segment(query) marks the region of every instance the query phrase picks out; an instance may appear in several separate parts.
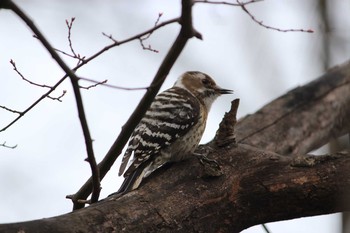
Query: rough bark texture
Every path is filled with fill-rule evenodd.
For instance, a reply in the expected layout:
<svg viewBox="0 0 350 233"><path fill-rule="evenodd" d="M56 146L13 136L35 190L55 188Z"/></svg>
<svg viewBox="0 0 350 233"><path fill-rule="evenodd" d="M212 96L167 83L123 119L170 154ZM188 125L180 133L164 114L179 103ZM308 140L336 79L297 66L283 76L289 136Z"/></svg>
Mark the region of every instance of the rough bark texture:
<svg viewBox="0 0 350 233"><path fill-rule="evenodd" d="M0 226L0 232L42 232L238 232L246 228L260 223L312 215L330 213L346 210L350 210L350 203L344 200L349 196L350 186L350 154L343 154L319 157L295 158L283 157L273 153L267 153L245 145L241 145L236 148L228 148L211 154L221 165L224 176L210 178L206 176L197 160L176 164L166 170L162 170L140 189L118 198L109 198L91 206L72 213L52 218L16 224L4 225Z"/></svg>
<svg viewBox="0 0 350 233"><path fill-rule="evenodd" d="M350 153L344 152L332 155L314 156L304 154L338 136L350 131L350 62L330 70L327 74L307 85L295 89L267 105L257 112L238 121L235 129L237 144L232 144L217 148L215 141L198 149L219 163L221 168L221 176L208 175L202 165L195 159L175 164L159 170L139 189L120 197L113 196L93 205L75 212L52 218L20 223L0 225L0 232L173 232L237 232L260 223L350 210L349 196L350 192Z"/></svg>

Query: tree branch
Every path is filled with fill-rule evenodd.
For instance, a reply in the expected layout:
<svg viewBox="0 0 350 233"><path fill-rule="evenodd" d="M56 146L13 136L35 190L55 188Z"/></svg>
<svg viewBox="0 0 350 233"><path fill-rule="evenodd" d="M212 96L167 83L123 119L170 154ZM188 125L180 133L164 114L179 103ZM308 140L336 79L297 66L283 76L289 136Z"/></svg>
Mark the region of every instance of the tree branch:
<svg viewBox="0 0 350 233"><path fill-rule="evenodd" d="M272 152L260 151L245 145L241 145L232 149L225 148L210 154L220 163L224 175L217 178L209 178L203 177L202 167L196 159L174 165L166 171L162 169L143 186L139 189L118 198L112 197L78 211L57 217L21 223L0 225L0 232L17 232L21 230L27 233L96 232L225 232L235 233L251 226L266 222L350 210L350 205L347 200L350 190L350 157L349 153L321 156L310 156L299 159L280 156Z"/></svg>
<svg viewBox="0 0 350 233"><path fill-rule="evenodd" d="M72 71L76 71L80 68L96 58L106 52L112 48L138 39L143 36L153 32L154 31L159 29L160 28L173 23L178 22L179 22L180 18L173 18L175 19L168 20L161 23L156 26L149 29L143 32L126 39L119 41L114 40L114 43L111 44L105 47L88 58L84 59L81 63L74 68L73 67ZM0 130L0 132L2 132L6 130L14 124L19 120L38 104L55 90L68 76L67 74L61 78L56 84L52 86L52 89L45 93L26 109L21 113L24 113L20 115ZM2 1L0 7L6 9L8 9L7 0L3 2Z"/></svg>
<svg viewBox="0 0 350 233"><path fill-rule="evenodd" d="M153 33L155 31L153 31L148 34L144 36L139 38L139 43L140 41L141 46L144 50L148 50L153 52L158 53L159 51L152 48L150 44L147 46L144 45L144 41L150 38L150 37ZM160 19L162 15L162 13L160 13L159 12L158 17L154 25L155 28L159 22Z"/></svg>
<svg viewBox="0 0 350 233"><path fill-rule="evenodd" d="M256 23L265 28L268 29L274 30L280 32L300 32L313 33L314 31L310 29L304 30L306 29L283 29L267 25L268 24L264 24L262 20L258 20L247 8L246 6L250 4L260 2L264 0L252 0L244 2L239 1L241 0L236 0L237 3L233 3L224 1L219 1L201 0L197 0L193 2L196 3L202 3L218 5L224 5L228 6L241 7L244 12Z"/></svg>
<svg viewBox="0 0 350 233"><path fill-rule="evenodd" d="M15 149L17 146L18 145L11 146L7 145L6 142L7 141L3 142L4 143L0 144L1 147L3 147L11 149Z"/></svg>
<svg viewBox="0 0 350 233"><path fill-rule="evenodd" d="M218 1L202 0L195 0L194 3L204 3L209 4L220 5L237 6L247 5L249 4L264 1L262 0L252 0L245 2L241 2L235 3L223 1Z"/></svg>
<svg viewBox="0 0 350 233"><path fill-rule="evenodd" d="M45 88L50 88L50 89L53 87L44 84L40 84L33 82L26 78L24 76L17 68L16 64L11 58L10 62L13 67L14 70L22 79L23 80L30 84L34 86Z"/></svg>
<svg viewBox="0 0 350 233"><path fill-rule="evenodd" d="M20 116L24 114L24 113L17 110L11 109L5 106L0 105L0 108L5 109L7 111L14 113L21 115Z"/></svg>
<svg viewBox="0 0 350 233"><path fill-rule="evenodd" d="M93 203L98 201L100 190L100 183L99 172L95 158L93 150L92 141L87 122L84 109L81 95L78 82L79 78L75 74L64 62L59 56L44 36L27 15L14 3L10 0L7 0L7 4L13 12L15 12L28 26L32 30L36 36L44 46L53 58L63 70L69 77L72 84L79 116L80 121L85 141L86 148L88 157L88 161L90 165L92 173L93 180L92 191L92 195L91 202Z"/></svg>
<svg viewBox="0 0 350 233"><path fill-rule="evenodd" d="M107 83L108 80L107 79L102 81L98 81L86 78L80 77L79 77L81 80L94 83L96 84L92 86L101 85L107 87L116 89L121 90L133 91L138 90L146 90L150 87L133 87L135 88L129 87L123 87L110 84Z"/></svg>
<svg viewBox="0 0 350 233"><path fill-rule="evenodd" d="M238 0L236 0L237 2L245 13L255 22L261 26L267 29L276 30L274 31L283 32L302 32L311 33L315 32L311 29L282 29L275 27L270 26L266 24L264 24L262 20L258 20L247 8L245 3L241 2Z"/></svg>
<svg viewBox="0 0 350 233"><path fill-rule="evenodd" d="M61 95L60 95L57 97L53 97L49 95L46 97L51 99L53 100L56 100L60 102L62 102L62 98L64 97L67 92L66 90L63 90Z"/></svg>

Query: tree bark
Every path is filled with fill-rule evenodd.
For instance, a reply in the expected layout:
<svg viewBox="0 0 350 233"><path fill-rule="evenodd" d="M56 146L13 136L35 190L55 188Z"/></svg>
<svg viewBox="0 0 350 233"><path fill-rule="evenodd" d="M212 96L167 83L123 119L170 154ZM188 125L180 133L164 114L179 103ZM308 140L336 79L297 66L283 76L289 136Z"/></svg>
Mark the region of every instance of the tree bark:
<svg viewBox="0 0 350 233"><path fill-rule="evenodd" d="M237 232L254 225L267 222L350 210L350 204L347 200L350 193L350 153L345 151L330 155L319 156L303 155L334 138L350 132L350 62L330 70L320 78L306 85L295 89L267 105L257 112L238 121L235 130L237 144L222 145L214 140L210 143L199 148L199 152L206 154L211 159L215 159L220 166L220 172L215 175L208 173L197 159L177 163L160 169L154 174L138 189L122 196L112 196L81 210L51 218L19 223L0 225L0 232L84 232Z"/></svg>

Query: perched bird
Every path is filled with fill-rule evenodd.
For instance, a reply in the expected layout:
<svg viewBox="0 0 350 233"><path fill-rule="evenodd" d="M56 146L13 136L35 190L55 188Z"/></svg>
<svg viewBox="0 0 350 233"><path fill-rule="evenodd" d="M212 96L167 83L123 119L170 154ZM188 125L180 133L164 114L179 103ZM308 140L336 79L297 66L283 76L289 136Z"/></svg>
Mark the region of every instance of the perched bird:
<svg viewBox="0 0 350 233"><path fill-rule="evenodd" d="M144 178L150 175L152 172L166 163L184 160L192 155L199 143L205 129L208 113L214 100L219 96L223 94L229 94L233 91L219 87L209 75L196 71L191 71L183 74L178 78L173 87L157 95L149 108L131 136L127 149L123 157L119 172L119 176L124 173L125 180L117 193L124 193L136 189ZM127 170L125 170L132 154L133 157Z"/></svg>

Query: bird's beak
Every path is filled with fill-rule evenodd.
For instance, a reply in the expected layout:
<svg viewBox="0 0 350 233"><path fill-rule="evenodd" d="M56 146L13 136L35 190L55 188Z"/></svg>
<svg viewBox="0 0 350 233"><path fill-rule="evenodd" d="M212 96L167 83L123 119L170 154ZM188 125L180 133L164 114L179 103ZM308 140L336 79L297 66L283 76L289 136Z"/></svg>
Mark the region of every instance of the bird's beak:
<svg viewBox="0 0 350 233"><path fill-rule="evenodd" d="M223 88L218 87L217 91L221 94L232 94L233 92L233 90L225 89L221 89Z"/></svg>

